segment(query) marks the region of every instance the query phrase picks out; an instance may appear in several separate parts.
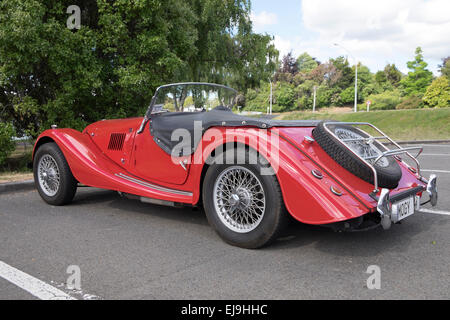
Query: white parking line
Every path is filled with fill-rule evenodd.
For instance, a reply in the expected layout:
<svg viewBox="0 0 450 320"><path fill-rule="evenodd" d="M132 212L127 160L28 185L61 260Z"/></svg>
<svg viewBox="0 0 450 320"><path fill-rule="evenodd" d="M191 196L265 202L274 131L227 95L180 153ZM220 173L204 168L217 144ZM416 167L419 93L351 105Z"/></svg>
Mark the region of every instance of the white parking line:
<svg viewBox="0 0 450 320"><path fill-rule="evenodd" d="M421 169L422 172L428 172L443 173L450 173L450 171L442 170L433 170L425 169Z"/></svg>
<svg viewBox="0 0 450 320"><path fill-rule="evenodd" d="M421 208L419 211L427 213L443 215L450 215L450 212L448 212L440 210L433 210Z"/></svg>
<svg viewBox="0 0 450 320"><path fill-rule="evenodd" d="M431 147L450 147L450 144L434 144L436 145L430 144L425 144L422 146Z"/></svg>
<svg viewBox="0 0 450 320"><path fill-rule="evenodd" d="M33 295L34 296L42 300L78 300L60 290L46 283L23 272L1 261L0 262L0 277L10 282Z"/></svg>
<svg viewBox="0 0 450 320"><path fill-rule="evenodd" d="M419 156L450 156L450 154L422 154Z"/></svg>

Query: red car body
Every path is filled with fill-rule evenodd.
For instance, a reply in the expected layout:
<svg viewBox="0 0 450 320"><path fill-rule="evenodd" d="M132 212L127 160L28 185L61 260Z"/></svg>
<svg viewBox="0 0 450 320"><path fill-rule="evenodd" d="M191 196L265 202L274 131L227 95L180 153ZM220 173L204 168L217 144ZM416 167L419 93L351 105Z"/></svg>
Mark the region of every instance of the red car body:
<svg viewBox="0 0 450 320"><path fill-rule="evenodd" d="M313 127L276 127L263 130L252 130L248 127L242 126L234 128L214 127L207 130L202 139L201 146L191 156L178 159L185 165L180 165L176 162L156 144L148 132L151 122L147 122L145 129L146 134L136 134L144 118L133 118L120 120L104 120L90 125L82 132L71 129L51 129L43 132L36 141L35 150L42 144L51 141L55 142L62 151L76 180L81 184L157 200L190 205L197 205L200 199L202 180L207 164L203 161L192 161L197 157L208 155L226 142L233 141L250 145L253 138L266 140L266 144L260 144L257 151L264 153L279 152L279 157L276 164L269 161L278 167L276 175L280 185L285 205L289 213L300 222L317 225L330 224L357 218L367 214L377 212L377 200L371 194L373 185L357 177L339 165L315 142L308 141L305 137L312 136ZM397 159L402 171L402 177L397 188L390 192L391 197L408 190L421 186L420 196L427 185L401 161ZM207 139L209 130L219 130L222 134L220 139ZM316 179L312 173L313 170L318 170L323 174L323 179ZM277 145L271 145L272 135L277 135L278 141ZM341 191L340 197L331 191L331 186Z"/></svg>

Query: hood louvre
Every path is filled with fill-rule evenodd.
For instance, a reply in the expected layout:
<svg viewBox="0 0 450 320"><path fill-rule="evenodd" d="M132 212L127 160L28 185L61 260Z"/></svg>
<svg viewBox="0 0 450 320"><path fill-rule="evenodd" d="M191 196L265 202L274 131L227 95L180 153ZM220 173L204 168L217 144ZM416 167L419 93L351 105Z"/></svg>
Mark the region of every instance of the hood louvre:
<svg viewBox="0 0 450 320"><path fill-rule="evenodd" d="M121 151L123 148L123 146L126 135L125 133L112 133L110 137L110 140L108 146L108 150L110 150Z"/></svg>

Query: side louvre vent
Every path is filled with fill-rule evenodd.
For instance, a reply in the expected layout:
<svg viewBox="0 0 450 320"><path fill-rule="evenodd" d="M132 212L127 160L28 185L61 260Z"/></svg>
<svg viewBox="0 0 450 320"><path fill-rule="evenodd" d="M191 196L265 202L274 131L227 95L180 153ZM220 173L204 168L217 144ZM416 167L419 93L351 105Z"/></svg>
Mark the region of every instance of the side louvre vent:
<svg viewBox="0 0 450 320"><path fill-rule="evenodd" d="M108 146L108 150L114 150L118 151L122 150L124 142L126 135L125 133L112 133L110 137L109 145Z"/></svg>

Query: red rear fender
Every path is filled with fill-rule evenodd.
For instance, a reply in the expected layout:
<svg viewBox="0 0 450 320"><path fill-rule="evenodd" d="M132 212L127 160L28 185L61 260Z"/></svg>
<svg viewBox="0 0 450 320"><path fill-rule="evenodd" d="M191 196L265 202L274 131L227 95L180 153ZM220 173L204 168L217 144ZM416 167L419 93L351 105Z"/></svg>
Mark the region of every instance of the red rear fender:
<svg viewBox="0 0 450 320"><path fill-rule="evenodd" d="M318 168L313 162L290 143L277 134L278 130L264 130L244 128L212 128L205 133L201 146L194 155L190 178L187 183L191 183L194 190L200 190L201 175L204 170L204 162L198 159L207 159L212 152L223 145L234 141L249 146L266 158L274 169L281 188L284 201L287 209L293 217L302 222L312 224L324 224L346 220L358 217L371 211L371 207L353 194L344 190L343 195L339 197L330 192L330 186L339 186L331 175L324 172L324 177L321 181L312 176L311 171ZM196 191L194 201L198 201L199 195ZM211 135L211 130L215 131Z"/></svg>

